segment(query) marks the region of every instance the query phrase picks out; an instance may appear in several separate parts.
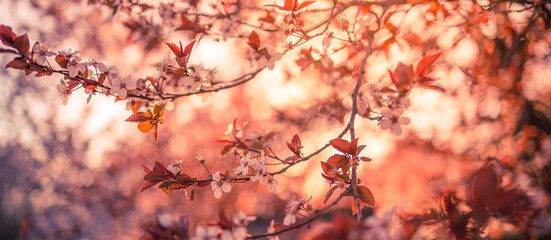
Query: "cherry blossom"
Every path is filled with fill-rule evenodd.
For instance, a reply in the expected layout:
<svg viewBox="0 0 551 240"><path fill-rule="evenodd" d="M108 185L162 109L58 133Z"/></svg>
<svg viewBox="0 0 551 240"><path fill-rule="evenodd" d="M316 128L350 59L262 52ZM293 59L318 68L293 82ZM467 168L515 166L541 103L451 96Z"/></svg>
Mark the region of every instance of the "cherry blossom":
<svg viewBox="0 0 551 240"><path fill-rule="evenodd" d="M158 216L157 217L157 221L159 224L161 226L165 228L170 228L174 225L174 221L171 215L166 213L165 213Z"/></svg>
<svg viewBox="0 0 551 240"><path fill-rule="evenodd" d="M108 66L100 62L98 62L93 66L96 66L100 72L102 72L108 75L116 75L118 73L118 69L117 67L112 65Z"/></svg>
<svg viewBox="0 0 551 240"><path fill-rule="evenodd" d="M75 77L80 73L78 72L82 73L86 72L86 65L80 62L81 59L77 56L72 56L71 60L68 64L67 67L68 73L70 77Z"/></svg>
<svg viewBox="0 0 551 240"><path fill-rule="evenodd" d="M50 45L46 43L42 45L40 43L36 42L33 46L32 53L32 59L38 63L38 64L43 65L46 63L46 57L54 56L56 54L53 52L48 50L49 46Z"/></svg>
<svg viewBox="0 0 551 240"><path fill-rule="evenodd" d="M269 189L274 192L276 192L277 186L278 186L278 182L275 180L271 174L268 174L265 182L264 183L265 186Z"/></svg>
<svg viewBox="0 0 551 240"><path fill-rule="evenodd" d="M232 230L233 231L228 230L224 230L221 235L220 238L222 240L245 240L247 237L247 229L244 227L237 227Z"/></svg>
<svg viewBox="0 0 551 240"><path fill-rule="evenodd" d="M246 175L248 174L248 170L250 165L254 162L251 158L251 152L248 152L246 155L241 157L240 160L240 164L236 169L234 173L235 174L240 175L238 174Z"/></svg>
<svg viewBox="0 0 551 240"><path fill-rule="evenodd" d="M174 161L166 168L175 175L180 171L181 171L181 167L180 166L183 160L184 159L179 159L181 160Z"/></svg>
<svg viewBox="0 0 551 240"><path fill-rule="evenodd" d="M301 209L303 205L311 199L311 197L308 199L303 198L305 197L300 197L295 194L291 194L287 203L285 210L285 216L283 221L283 225L287 226L296 223L296 216L297 212Z"/></svg>
<svg viewBox="0 0 551 240"><path fill-rule="evenodd" d="M218 239L217 234L218 236L220 229L221 231L220 227L216 226L210 226L207 228L206 228L202 226L198 226L195 231L195 235L189 240L214 240Z"/></svg>
<svg viewBox="0 0 551 240"><path fill-rule="evenodd" d="M329 34L328 32L324 38L323 37L322 46L325 48L329 48L331 44L331 40L333 39L333 32L329 32Z"/></svg>
<svg viewBox="0 0 551 240"><path fill-rule="evenodd" d="M61 80L60 79L60 83L57 87L59 94L59 96L63 99L62 102L63 105L66 105L68 101L68 97L71 93L72 92L68 89L66 84L65 81Z"/></svg>
<svg viewBox="0 0 551 240"><path fill-rule="evenodd" d="M224 182L221 181L220 173L218 172L217 172L212 175L212 177L211 188L214 193L214 197L218 199L221 198L222 192L222 191L227 193L231 191L231 184Z"/></svg>
<svg viewBox="0 0 551 240"><path fill-rule="evenodd" d="M397 219L395 219L395 209L393 208L386 211L380 217L376 216L372 216L366 219L363 224L368 230L360 233L356 232L353 235L357 234L363 237L360 239L399 239L401 235L401 227Z"/></svg>
<svg viewBox="0 0 551 240"><path fill-rule="evenodd" d="M391 128L392 128L393 132L396 136L400 136L402 133L401 125L407 125L411 122L410 118L403 116L401 116L403 112L401 108L396 108L392 109L388 108L384 108L381 113L383 118L384 119L379 122L379 126L384 130Z"/></svg>
<svg viewBox="0 0 551 240"><path fill-rule="evenodd" d="M266 163L267 159L262 152L262 154L260 157L256 158L256 160L251 166L255 171L254 175L250 177L250 180L254 182L259 181L260 185L264 183L264 175L266 172Z"/></svg>
<svg viewBox="0 0 551 240"><path fill-rule="evenodd" d="M280 60L282 58L282 54L280 53L274 53L273 47L269 46L267 47L266 48L266 55L262 56L259 60L258 58L258 67L263 68L263 67L267 67L269 70L273 70L275 66L275 62L276 60Z"/></svg>
<svg viewBox="0 0 551 240"><path fill-rule="evenodd" d="M267 227L267 233L271 234L272 232L273 234L276 230L275 225L275 221L273 218L270 223L270 226ZM268 239L271 240L279 240L279 238L276 234L276 236L269 236Z"/></svg>
<svg viewBox="0 0 551 240"><path fill-rule="evenodd" d="M111 92L116 94L120 99L126 99L128 92L128 90L132 90L136 88L136 82L131 80L131 76L129 75L123 79L117 77L112 80L112 85Z"/></svg>
<svg viewBox="0 0 551 240"><path fill-rule="evenodd" d="M233 216L232 220L235 225L241 225L245 226L249 223L248 222L256 220L257 217L255 216L249 216L245 215L245 213L241 210L238 214Z"/></svg>

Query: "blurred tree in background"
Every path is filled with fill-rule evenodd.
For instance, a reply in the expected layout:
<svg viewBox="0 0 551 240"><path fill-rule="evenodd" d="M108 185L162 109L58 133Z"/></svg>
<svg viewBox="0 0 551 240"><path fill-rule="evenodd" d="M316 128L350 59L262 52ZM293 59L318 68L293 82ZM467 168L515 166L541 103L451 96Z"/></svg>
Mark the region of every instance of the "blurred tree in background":
<svg viewBox="0 0 551 240"><path fill-rule="evenodd" d="M0 16L1 64L0 121L0 239L243 239L247 238L292 239L543 239L551 238L551 110L550 49L551 3L547 0L428 1L424 0L350 1L234 0L148 1L144 0L2 1L0 5L4 13Z"/></svg>

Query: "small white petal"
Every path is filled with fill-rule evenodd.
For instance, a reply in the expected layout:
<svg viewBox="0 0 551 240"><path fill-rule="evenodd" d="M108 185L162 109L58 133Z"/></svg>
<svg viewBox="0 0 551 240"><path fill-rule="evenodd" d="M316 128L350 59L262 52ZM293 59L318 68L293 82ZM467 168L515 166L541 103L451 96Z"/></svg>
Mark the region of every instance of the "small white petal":
<svg viewBox="0 0 551 240"><path fill-rule="evenodd" d="M221 188L218 188L214 190L214 197L217 199L221 198L222 192L220 189Z"/></svg>
<svg viewBox="0 0 551 240"><path fill-rule="evenodd" d="M411 123L411 119L408 117L403 116L399 118L398 122L403 125L407 125Z"/></svg>
<svg viewBox="0 0 551 240"><path fill-rule="evenodd" d="M223 183L221 188L222 190L222 191L226 192L230 192L231 190L231 184L227 183Z"/></svg>
<svg viewBox="0 0 551 240"><path fill-rule="evenodd" d="M400 126L400 124L396 123L397 124L393 124L392 128L394 133L396 136L400 136L402 134L402 130Z"/></svg>
<svg viewBox="0 0 551 240"><path fill-rule="evenodd" d="M392 109L388 108L384 108L381 112L382 116L386 118L393 118L394 116L394 111Z"/></svg>
<svg viewBox="0 0 551 240"><path fill-rule="evenodd" d="M121 99L125 99L127 96L127 90L125 88L121 88L117 93L117 96Z"/></svg>
<svg viewBox="0 0 551 240"><path fill-rule="evenodd" d="M385 130L391 127L392 125L392 121L389 119L385 119L381 121L380 124L381 129Z"/></svg>

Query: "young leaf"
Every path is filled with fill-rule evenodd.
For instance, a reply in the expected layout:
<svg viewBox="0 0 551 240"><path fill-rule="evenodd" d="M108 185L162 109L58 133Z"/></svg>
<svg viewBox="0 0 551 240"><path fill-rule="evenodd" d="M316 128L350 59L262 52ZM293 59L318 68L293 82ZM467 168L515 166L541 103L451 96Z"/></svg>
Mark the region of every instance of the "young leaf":
<svg viewBox="0 0 551 240"><path fill-rule="evenodd" d="M193 41L187 45L183 51L183 55L187 57L189 60L189 57L191 53L193 47L196 41L195 39L194 41ZM187 60L186 61L187 63Z"/></svg>
<svg viewBox="0 0 551 240"><path fill-rule="evenodd" d="M305 1L303 2L294 9L294 11L299 11L299 10L308 6L315 2L316 1ZM296 2L295 0L295 6L296 4L297 0Z"/></svg>
<svg viewBox="0 0 551 240"><path fill-rule="evenodd" d="M353 200L352 207L352 215L356 215L357 213L357 205L355 197ZM361 200L360 205L360 211L363 207L363 203Z"/></svg>
<svg viewBox="0 0 551 240"><path fill-rule="evenodd" d="M143 169L146 174L152 171L148 168L148 167L143 164L141 164L141 165Z"/></svg>
<svg viewBox="0 0 551 240"><path fill-rule="evenodd" d="M433 55L427 56L425 57L420 60L416 68L415 76L418 77L422 75L425 70L429 67L440 57L441 53L438 53Z"/></svg>
<svg viewBox="0 0 551 240"><path fill-rule="evenodd" d="M345 153L352 154L350 150L350 144L347 140L341 139L334 139L330 141L331 146L332 146L339 151L343 153Z"/></svg>
<svg viewBox="0 0 551 240"><path fill-rule="evenodd" d="M140 191L141 192L142 192L148 189L149 188L150 188L157 184L159 182L153 182L145 181Z"/></svg>
<svg viewBox="0 0 551 240"><path fill-rule="evenodd" d="M177 57L183 57L184 55L181 49L176 45L172 43L165 42L166 44L172 51L176 56Z"/></svg>
<svg viewBox="0 0 551 240"><path fill-rule="evenodd" d="M361 200L369 206L373 207L375 204L375 200L373 195L370 190L367 187L363 186L357 186L358 193Z"/></svg>
<svg viewBox="0 0 551 240"><path fill-rule="evenodd" d="M332 169L333 171L334 167L324 162L320 162L322 167L322 169L326 175L331 176L333 176Z"/></svg>
<svg viewBox="0 0 551 240"><path fill-rule="evenodd" d="M17 57L6 65L5 68L11 68L23 70L27 68L27 64L26 60L21 57Z"/></svg>
<svg viewBox="0 0 551 240"><path fill-rule="evenodd" d="M337 168L341 168L346 165L347 161L348 163L348 158L344 155L337 154L333 154L327 161L327 164Z"/></svg>
<svg viewBox="0 0 551 240"><path fill-rule="evenodd" d="M151 113L147 112L139 112L134 114L125 120L125 121L136 122L142 122L147 121L152 119Z"/></svg>
<svg viewBox="0 0 551 240"><path fill-rule="evenodd" d="M145 122L140 122L138 125L138 129L143 132L146 133L150 131L156 124L153 124L154 121L143 121Z"/></svg>
<svg viewBox="0 0 551 240"><path fill-rule="evenodd" d="M247 43L255 50L258 51L258 50L260 46L260 40L258 34L254 31L252 31L250 35Z"/></svg>
<svg viewBox="0 0 551 240"><path fill-rule="evenodd" d="M17 37L15 33L13 33L12 28L8 26L2 25L0 25L0 39L5 46L12 47L14 46L14 41L16 38Z"/></svg>
<svg viewBox="0 0 551 240"><path fill-rule="evenodd" d="M18 51L21 55L25 55L29 50L30 46L29 40L27 34L25 34L20 36L15 39L13 44L14 46Z"/></svg>

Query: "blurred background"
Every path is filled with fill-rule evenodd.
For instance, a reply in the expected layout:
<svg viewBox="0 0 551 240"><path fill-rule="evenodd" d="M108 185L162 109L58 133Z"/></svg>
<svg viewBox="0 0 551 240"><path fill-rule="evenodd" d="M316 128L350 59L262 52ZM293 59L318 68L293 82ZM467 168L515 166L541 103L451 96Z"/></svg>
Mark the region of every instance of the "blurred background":
<svg viewBox="0 0 551 240"><path fill-rule="evenodd" d="M157 160L165 164L182 159L182 168L193 177L205 178L208 174L193 156L200 154L211 171L233 170L239 164L234 158L220 154L223 145L215 142L235 119L240 126L246 122L245 136L268 130L277 134L274 150L280 157L292 154L285 145L297 133L301 138L305 154L314 151L341 133L349 117L352 91L356 79L311 67L303 69L296 64L301 52L297 48L277 62L274 71L264 70L251 82L229 90L177 99L174 110L166 112L156 145L150 135L139 132L135 124L123 121L131 115L124 103L98 94L87 105L84 91L74 91L65 107L56 89L60 76L40 77L26 76L16 69L0 68L0 112L0 239L136 239L143 235L142 225L167 212L175 219L183 215L190 216L192 227L214 221L219 209L231 216L242 210L248 215L257 215L259 219L251 224L253 233L263 233L272 218L281 223L286 200L291 193L311 196L314 207L323 208L323 199L329 187L321 176L321 163L337 151L330 149L276 177L279 186L275 194L257 183L233 184L231 192L216 200L209 187L196 191L196 201L187 200L183 191L176 191L169 197L155 187L140 193L144 174L140 164L151 167ZM418 213L439 204L438 194L453 189L463 196L467 179L490 158L498 160L504 170L503 184L520 187L534 202L527 228L538 236L550 236L549 195L551 191L551 128L550 33L542 20L529 21L521 14L490 14L488 20L467 28L455 26L452 10L444 20L438 11L433 17L442 20L442 24L432 24L424 15L426 8L420 7L402 14L400 40L385 51L376 51L368 58L367 75L360 93L368 97L375 89L392 84L387 72L399 62L414 64L429 53L443 52L429 76L436 77L447 93L417 88L410 93L410 106L403 114L413 120L400 137L380 129L375 121L357 118L356 130L360 143L368 146L362 153L374 161L360 165L359 172L363 185L369 187L375 196L376 207L364 210L366 215L381 216L387 211ZM163 42L190 42L193 38L188 33L172 31L178 17L154 18L163 11L143 15L122 11L115 14L111 6L85 1L20 1L0 0L0 23L11 26L16 34L28 33L30 41L49 42L53 51L68 49L79 50L84 61L92 58L110 65L117 65L122 76L131 75L135 78L156 75L156 63L171 53ZM203 38L195 45L190 62L215 69L220 79L232 79L253 69L246 59L250 48L243 37L221 41L217 35ZM282 236L287 240L300 237L307 239L321 231L334 213L350 214L351 201L346 199L309 230ZM484 236L495 238L521 235L526 227L496 219L486 229ZM131 31L129 22L147 19L153 30L149 32ZM350 66L361 59L347 58L346 50L330 58L335 64L348 61ZM271 38L261 34L262 44L273 45L280 53L282 36ZM472 10L472 1L458 1L457 12ZM0 65L5 66L14 56L1 53ZM250 33L246 28L234 30L236 36ZM419 229L419 234L430 234L435 228ZM343 12L343 18L353 19L355 12ZM202 0L199 8L208 9L212 5ZM310 44L322 50L320 38ZM319 9L329 4L319 1ZM270 3L261 1L257 6Z"/></svg>

